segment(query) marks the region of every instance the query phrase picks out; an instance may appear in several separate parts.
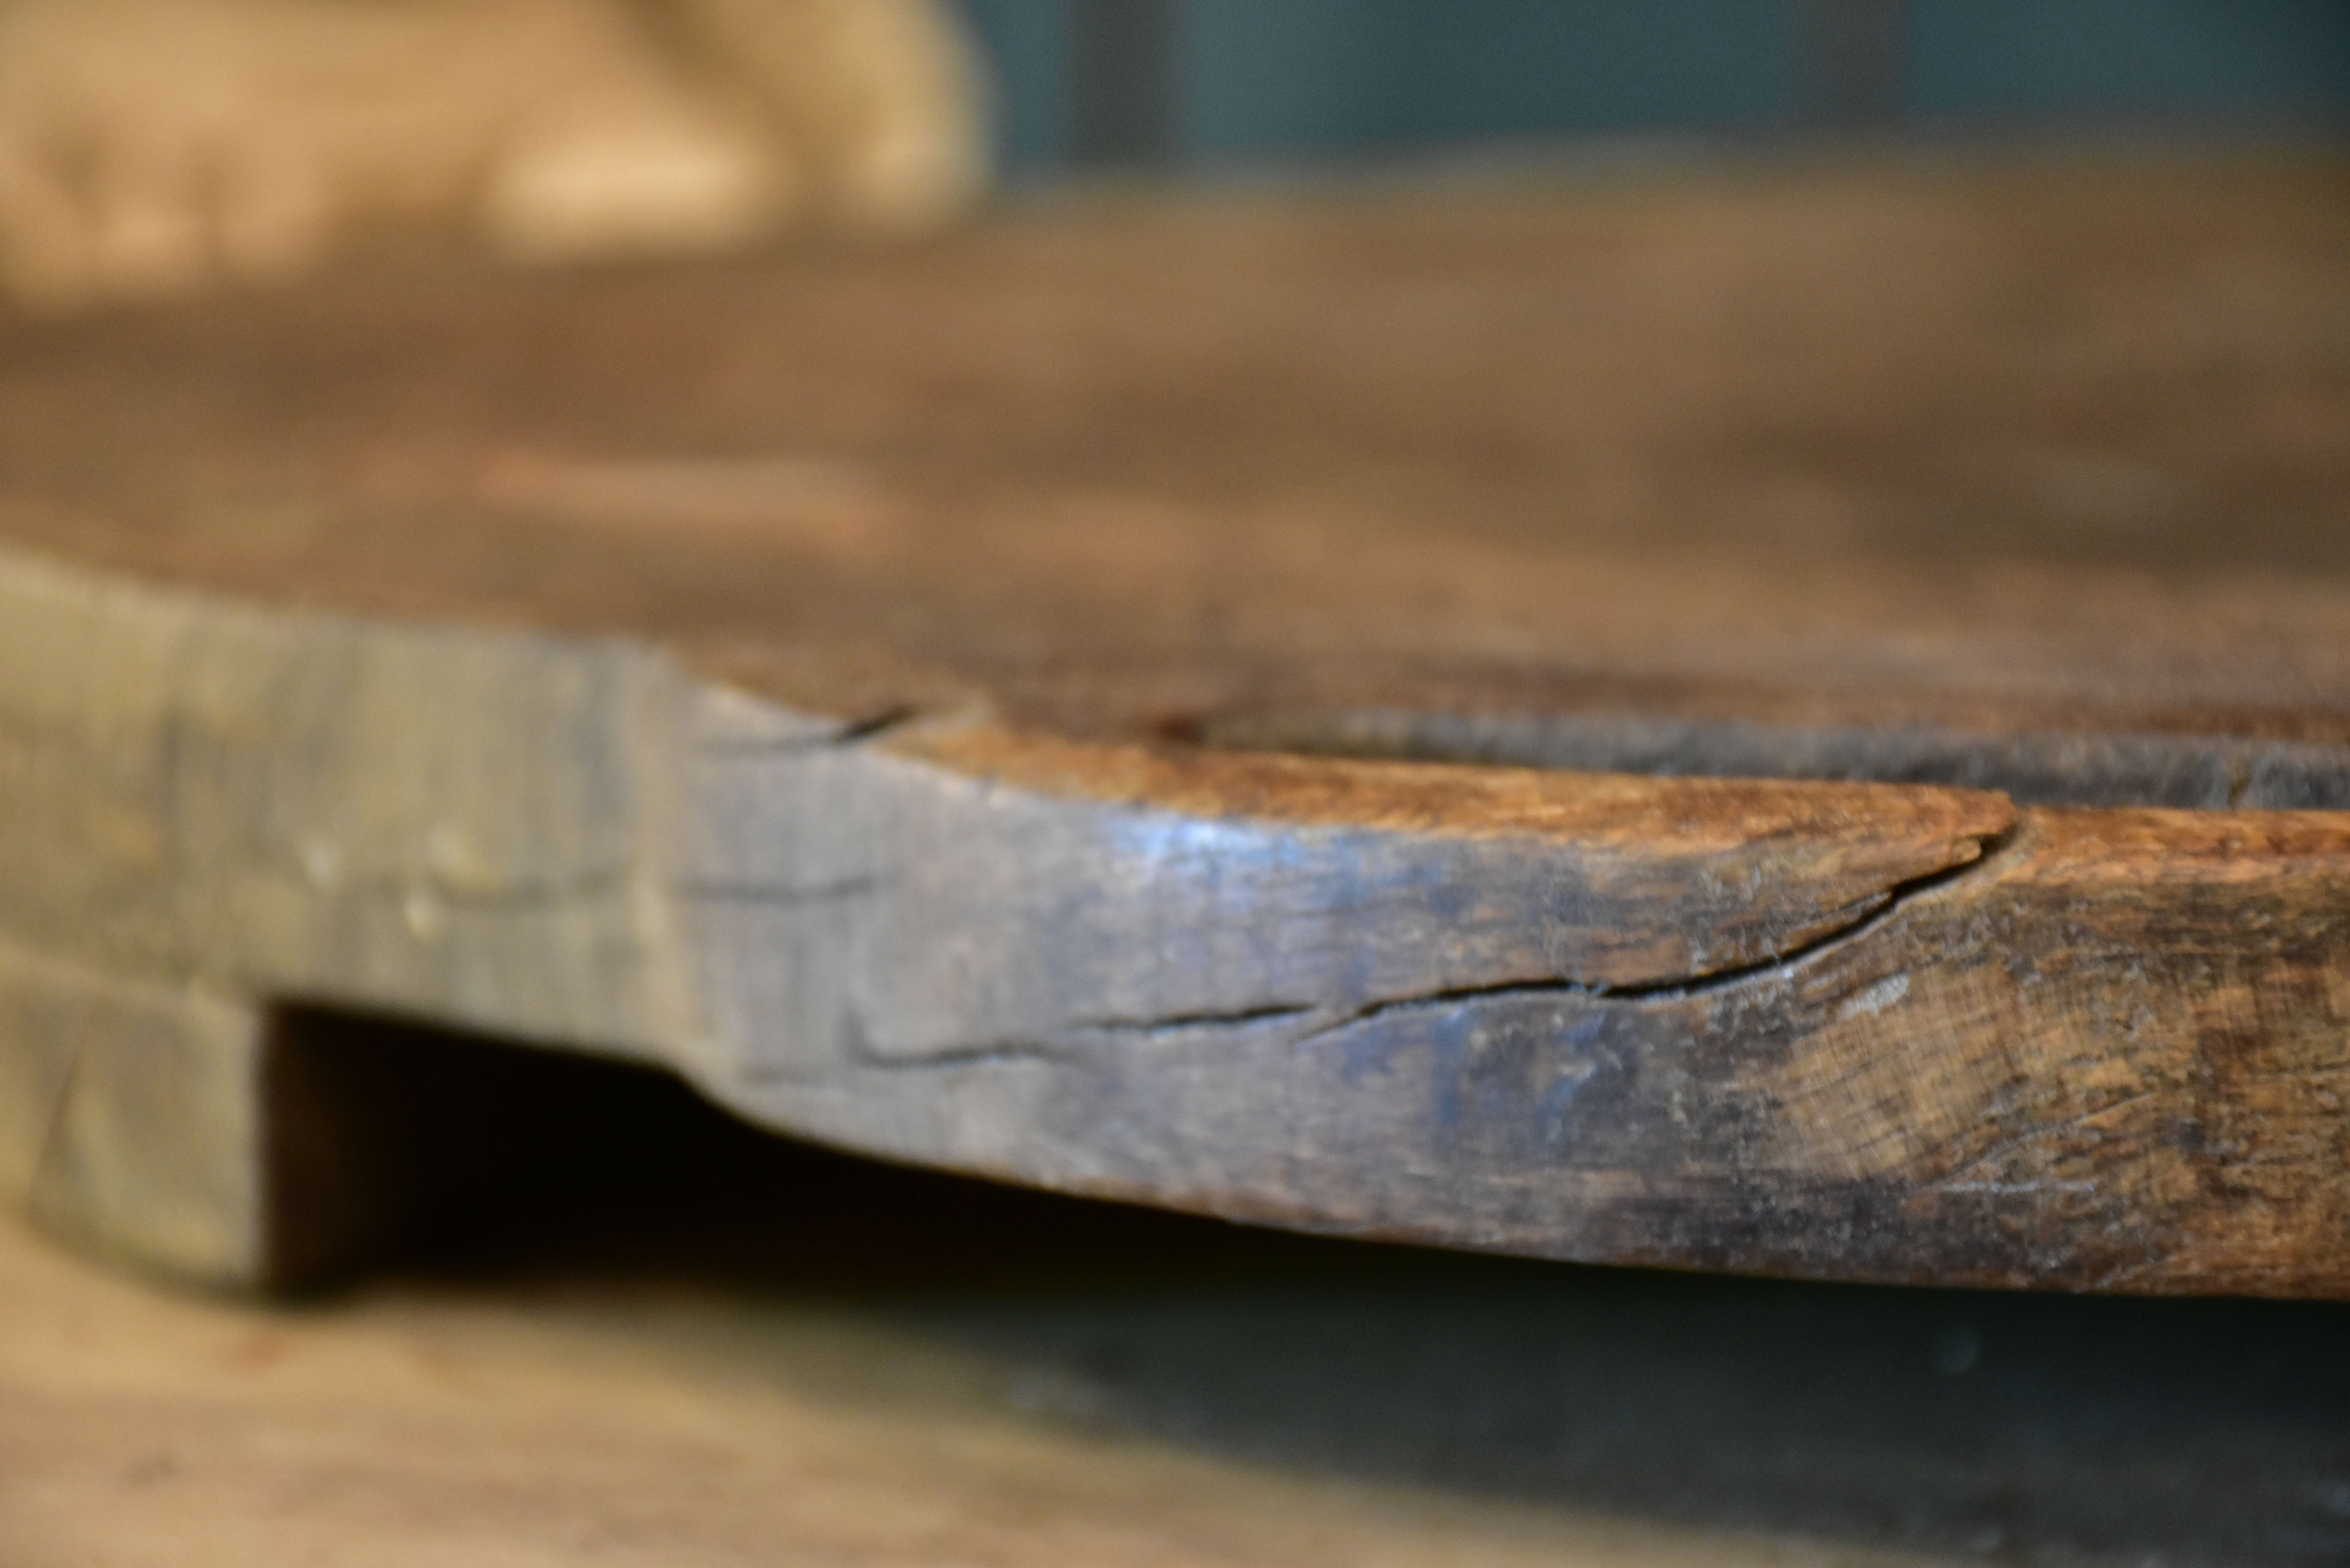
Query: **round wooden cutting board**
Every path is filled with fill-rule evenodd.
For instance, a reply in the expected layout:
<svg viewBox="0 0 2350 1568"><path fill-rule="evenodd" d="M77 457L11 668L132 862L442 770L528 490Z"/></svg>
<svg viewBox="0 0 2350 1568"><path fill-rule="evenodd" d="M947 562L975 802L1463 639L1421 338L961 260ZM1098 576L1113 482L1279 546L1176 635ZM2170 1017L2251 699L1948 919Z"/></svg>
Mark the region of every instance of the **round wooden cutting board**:
<svg viewBox="0 0 2350 1568"><path fill-rule="evenodd" d="M0 323L0 1179L48 1221L150 1265L220 1282L291 1282L363 1247L383 1214L360 1127L400 1095L350 1089L294 1020L339 1009L662 1064L754 1122L889 1158L1289 1226L1556 1257L1869 1280L2157 1292L2350 1293L2350 162L2328 154L2105 155L2000 162L1719 166L1570 180L1036 202L926 248L815 251L720 265L525 277L443 262L100 320Z"/></svg>

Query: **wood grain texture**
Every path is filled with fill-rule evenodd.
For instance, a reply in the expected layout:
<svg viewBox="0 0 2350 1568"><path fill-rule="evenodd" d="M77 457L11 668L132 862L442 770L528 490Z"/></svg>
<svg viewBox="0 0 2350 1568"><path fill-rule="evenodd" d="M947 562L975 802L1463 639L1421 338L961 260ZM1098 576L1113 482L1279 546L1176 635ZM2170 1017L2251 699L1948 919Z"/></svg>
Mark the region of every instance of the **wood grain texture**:
<svg viewBox="0 0 2350 1568"><path fill-rule="evenodd" d="M1554 1256L1914 1282L2307 1294L2350 1290L2345 877L2350 724L2350 177L2334 158L2288 156L1705 175L1551 189L1045 209L921 251L531 283L441 270L109 322L12 327L0 380L0 940L137 987L409 1014L664 1064L762 1123L898 1158L1279 1223ZM31 1023L9 1034L20 1077L51 1098L53 1040ZM93 1209L75 1224L184 1269L180 1254Z"/></svg>

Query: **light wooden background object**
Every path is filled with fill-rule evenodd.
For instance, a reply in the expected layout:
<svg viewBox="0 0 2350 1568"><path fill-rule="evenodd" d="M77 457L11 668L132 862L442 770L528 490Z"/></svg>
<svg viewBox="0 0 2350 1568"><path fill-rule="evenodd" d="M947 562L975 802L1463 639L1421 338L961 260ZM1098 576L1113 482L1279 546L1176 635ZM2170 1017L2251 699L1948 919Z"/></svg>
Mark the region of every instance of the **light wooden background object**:
<svg viewBox="0 0 2350 1568"><path fill-rule="evenodd" d="M47 1222L148 1264L216 1282L291 1282L364 1247L384 1202L368 1171L422 1163L306 1044L289 1003L396 1013L668 1066L754 1122L892 1158L1258 1220L1557 1257L1905 1282L2326 1294L2350 1290L2350 165L2282 156L1656 174L1576 184L1039 207L929 249L545 280L425 270L110 322L9 327L0 381L0 1173Z"/></svg>

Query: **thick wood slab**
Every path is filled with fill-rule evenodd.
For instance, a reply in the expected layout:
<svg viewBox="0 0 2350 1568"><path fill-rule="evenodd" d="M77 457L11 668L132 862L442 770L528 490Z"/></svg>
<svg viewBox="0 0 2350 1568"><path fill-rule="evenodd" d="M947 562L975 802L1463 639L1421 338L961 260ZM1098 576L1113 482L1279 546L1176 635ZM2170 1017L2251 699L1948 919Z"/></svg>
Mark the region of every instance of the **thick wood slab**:
<svg viewBox="0 0 2350 1568"><path fill-rule="evenodd" d="M190 1273L255 1280L323 1253L284 1240L278 1003L390 1011L665 1064L763 1124L908 1159L1280 1223L1558 1256L1901 1281L2317 1294L2350 1291L2350 165L2283 158L1651 177L1614 185L1036 210L928 250L539 281L423 271L114 322L11 327L0 390L0 931L26 1190L80 1191L51 1169L169 1153L145 1128L224 1059L162 1094L170 1051L60 1046L124 1028L55 1023L57 995L161 999L170 1038L235 1039L254 1102L148 1186L221 1192L233 1218L177 1231L112 1200L44 1201L54 1220Z"/></svg>

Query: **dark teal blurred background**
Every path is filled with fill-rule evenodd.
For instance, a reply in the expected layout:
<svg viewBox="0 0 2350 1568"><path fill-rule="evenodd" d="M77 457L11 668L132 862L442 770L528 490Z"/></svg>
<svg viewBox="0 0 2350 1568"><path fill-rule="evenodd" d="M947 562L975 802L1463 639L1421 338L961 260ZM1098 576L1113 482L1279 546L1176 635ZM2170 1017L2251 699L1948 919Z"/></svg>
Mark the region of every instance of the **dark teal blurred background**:
<svg viewBox="0 0 2350 1568"><path fill-rule="evenodd" d="M1102 165L1208 169L1385 157L1575 136L1745 135L1899 127L1927 134L2104 130L2342 130L2350 123L2350 0L962 0L1003 84L1003 157L1014 177Z"/></svg>

